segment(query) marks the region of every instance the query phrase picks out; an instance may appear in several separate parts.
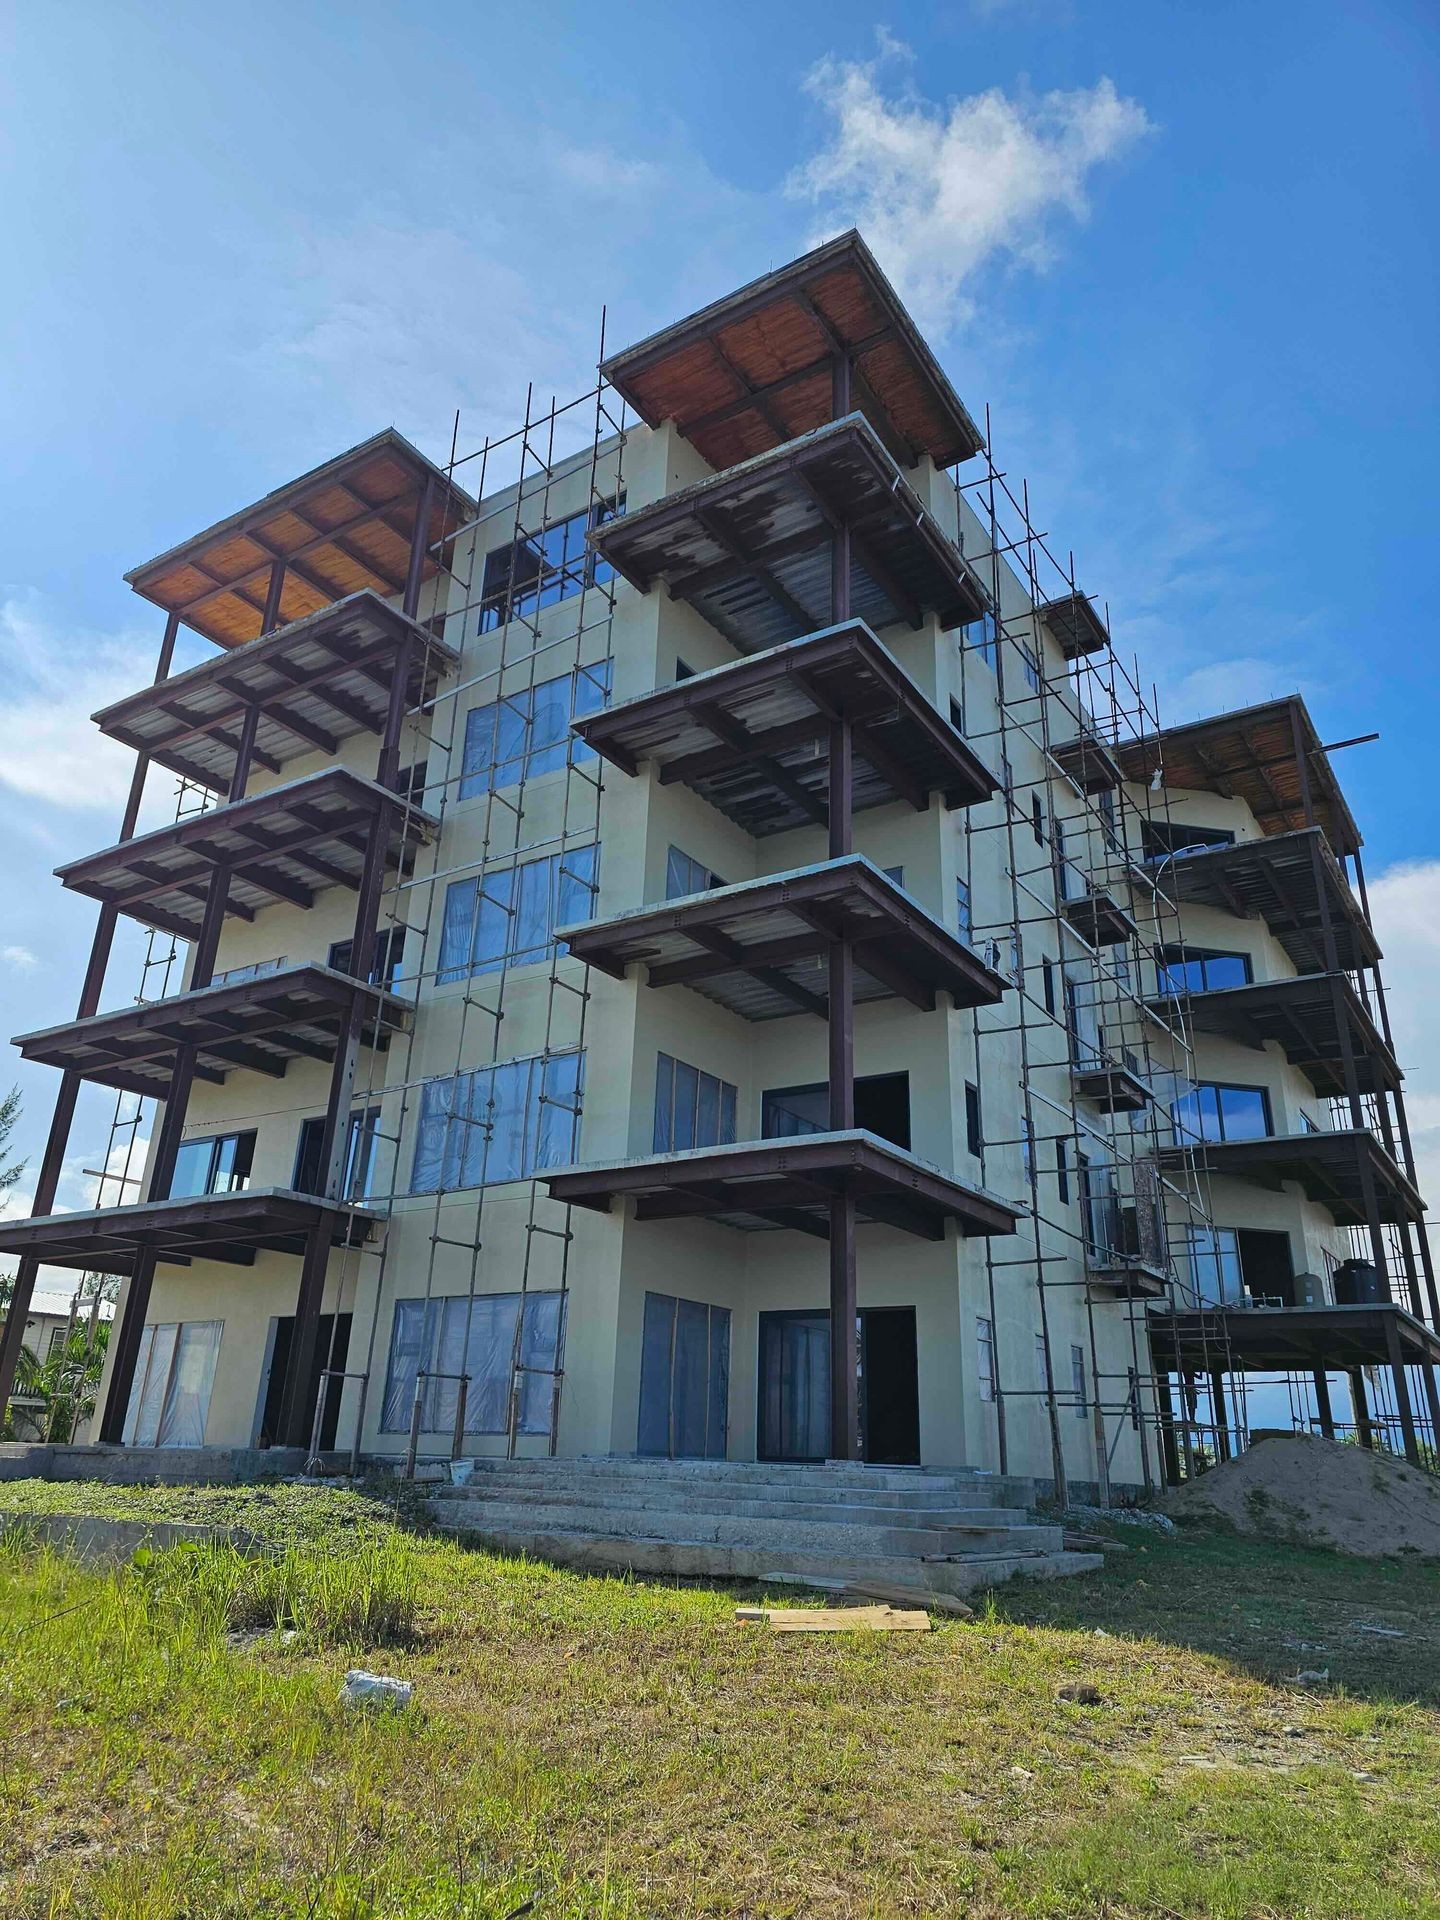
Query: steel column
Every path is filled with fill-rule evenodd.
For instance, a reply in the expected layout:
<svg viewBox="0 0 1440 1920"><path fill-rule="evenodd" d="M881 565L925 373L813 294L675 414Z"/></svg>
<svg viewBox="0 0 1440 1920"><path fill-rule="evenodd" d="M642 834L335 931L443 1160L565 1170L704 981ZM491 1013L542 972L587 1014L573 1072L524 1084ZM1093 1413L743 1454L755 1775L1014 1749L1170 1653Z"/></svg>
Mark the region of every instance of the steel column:
<svg viewBox="0 0 1440 1920"><path fill-rule="evenodd" d="M1420 1458L1408 1379L1397 1326L1393 1316L1385 1315L1387 1355L1391 1369L1405 1457L1411 1464L1420 1465Z"/></svg>
<svg viewBox="0 0 1440 1920"><path fill-rule="evenodd" d="M1230 1459L1232 1450L1223 1372L1220 1367L1211 1368L1210 1377L1213 1413L1216 1430L1217 1460L1222 1463Z"/></svg>
<svg viewBox="0 0 1440 1920"><path fill-rule="evenodd" d="M1313 1374L1313 1380L1322 1435L1328 1439L1334 1440L1335 1436L1334 1420L1327 1373L1323 1367L1316 1369Z"/></svg>
<svg viewBox="0 0 1440 1920"><path fill-rule="evenodd" d="M62 1075L31 1206L31 1217L43 1217L53 1208L83 1077L68 1068ZM38 1258L26 1255L18 1263L0 1346L0 1419L8 1403L39 1266ZM86 1019L98 1011L118 918L117 908L107 904L100 908L75 1018ZM135 835L149 764L148 755L137 754L117 841L125 842ZM152 685L169 678L180 622L179 614L171 613L167 618Z"/></svg>
<svg viewBox="0 0 1440 1920"><path fill-rule="evenodd" d="M277 558L272 562L262 618L262 636L274 630L281 624L280 615L281 602L286 574L286 561L282 558Z"/></svg>
<svg viewBox="0 0 1440 1920"><path fill-rule="evenodd" d="M1352 1402L1352 1408L1359 1444L1368 1451L1374 1448L1373 1430L1370 1421L1363 1367L1352 1367L1347 1370Z"/></svg>

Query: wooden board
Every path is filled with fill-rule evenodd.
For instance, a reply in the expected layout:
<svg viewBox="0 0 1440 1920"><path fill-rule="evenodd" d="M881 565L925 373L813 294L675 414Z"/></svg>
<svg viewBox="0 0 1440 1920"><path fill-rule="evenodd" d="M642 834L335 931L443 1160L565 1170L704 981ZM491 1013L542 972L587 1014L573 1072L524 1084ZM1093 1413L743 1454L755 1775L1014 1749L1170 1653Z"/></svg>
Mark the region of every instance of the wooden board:
<svg viewBox="0 0 1440 1920"><path fill-rule="evenodd" d="M826 1608L785 1608L737 1607L734 1614L737 1624L769 1627L776 1632L931 1631L931 1622L927 1611L896 1610L888 1605Z"/></svg>

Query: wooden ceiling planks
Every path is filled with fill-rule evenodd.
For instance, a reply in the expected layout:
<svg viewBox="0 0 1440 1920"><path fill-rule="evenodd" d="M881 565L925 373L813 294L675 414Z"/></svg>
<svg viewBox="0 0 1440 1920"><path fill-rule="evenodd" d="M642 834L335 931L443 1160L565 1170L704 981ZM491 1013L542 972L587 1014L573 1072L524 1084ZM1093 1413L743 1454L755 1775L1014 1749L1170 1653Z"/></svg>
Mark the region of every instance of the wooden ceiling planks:
<svg viewBox="0 0 1440 1920"><path fill-rule="evenodd" d="M404 589L412 537L427 479L437 480L425 536L433 549L474 510L474 503L446 481L444 474L392 429L382 433L125 576L134 589L223 648L239 647L260 636L273 563L287 563L279 611L283 622L301 619L344 597L366 590L393 596ZM431 578L439 565L433 554L425 563L424 578Z"/></svg>
<svg viewBox="0 0 1440 1920"><path fill-rule="evenodd" d="M881 425L916 456L927 453L942 468L970 458L983 444L978 430L859 235L851 232L606 361L604 374L650 426L671 419L717 471L768 450L833 418L832 366L838 348L851 357L862 409L879 411Z"/></svg>

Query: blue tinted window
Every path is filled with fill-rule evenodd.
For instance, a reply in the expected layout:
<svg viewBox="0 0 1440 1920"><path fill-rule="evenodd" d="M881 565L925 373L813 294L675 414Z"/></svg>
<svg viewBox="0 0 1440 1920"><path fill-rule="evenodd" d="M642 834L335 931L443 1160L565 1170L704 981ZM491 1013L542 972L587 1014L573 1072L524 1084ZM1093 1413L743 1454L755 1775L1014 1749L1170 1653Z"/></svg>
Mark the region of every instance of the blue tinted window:
<svg viewBox="0 0 1440 1920"><path fill-rule="evenodd" d="M663 1053L658 1054L653 1141L654 1151L661 1153L730 1144L735 1140L737 1087Z"/></svg>
<svg viewBox="0 0 1440 1920"><path fill-rule="evenodd" d="M1214 990L1248 984L1252 978L1250 958L1242 953L1214 951L1182 946L1168 946L1161 949L1157 973L1159 992L1173 994Z"/></svg>
<svg viewBox="0 0 1440 1920"><path fill-rule="evenodd" d="M523 535L486 555L482 585L480 631L492 630L515 616L532 613L593 585L604 584L614 577L611 566L587 547L587 532L624 513L624 495L556 522L534 534Z"/></svg>
<svg viewBox="0 0 1440 1920"><path fill-rule="evenodd" d="M468 712L458 798L464 799L593 758L593 751L570 733L570 720L600 710L609 698L613 663L608 659L520 690Z"/></svg>
<svg viewBox="0 0 1440 1920"><path fill-rule="evenodd" d="M447 888L442 925L438 980L442 984L497 970L506 965L527 965L547 958L553 950L553 929L590 919L598 886L599 845L591 844L456 883Z"/></svg>
<svg viewBox="0 0 1440 1920"><path fill-rule="evenodd" d="M1211 1141L1241 1140L1265 1137L1272 1132L1268 1094L1266 1089L1201 1082L1172 1104L1172 1121L1178 1138Z"/></svg>
<svg viewBox="0 0 1440 1920"><path fill-rule="evenodd" d="M416 1193L481 1186L526 1177L543 1168L563 1165L574 1159L578 1144L584 1056L583 1051L508 1062L424 1084L422 1090L411 1186Z"/></svg>

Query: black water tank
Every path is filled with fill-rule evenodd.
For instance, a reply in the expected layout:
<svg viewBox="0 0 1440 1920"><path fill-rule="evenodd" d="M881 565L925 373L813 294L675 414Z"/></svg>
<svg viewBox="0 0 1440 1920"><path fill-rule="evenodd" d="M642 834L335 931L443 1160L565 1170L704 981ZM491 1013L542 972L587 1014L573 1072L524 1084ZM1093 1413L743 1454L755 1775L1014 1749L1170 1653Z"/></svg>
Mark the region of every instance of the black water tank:
<svg viewBox="0 0 1440 1920"><path fill-rule="evenodd" d="M1334 1276L1334 1291L1336 1303L1345 1305L1383 1303L1387 1297L1378 1271L1373 1263L1360 1259L1350 1259L1338 1264Z"/></svg>

